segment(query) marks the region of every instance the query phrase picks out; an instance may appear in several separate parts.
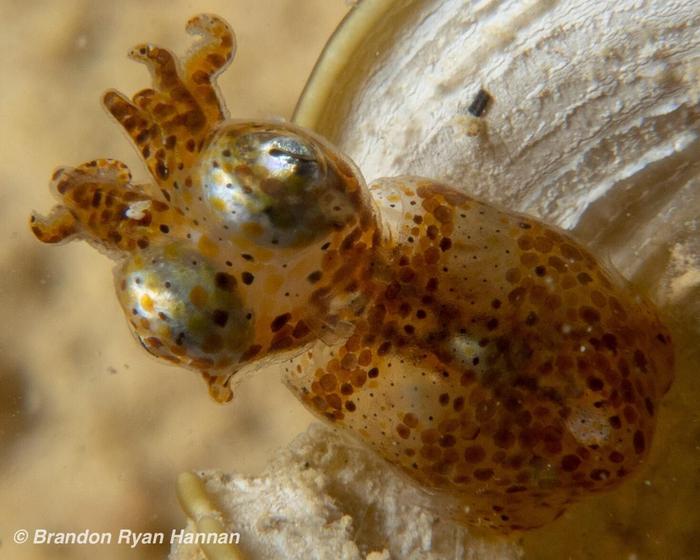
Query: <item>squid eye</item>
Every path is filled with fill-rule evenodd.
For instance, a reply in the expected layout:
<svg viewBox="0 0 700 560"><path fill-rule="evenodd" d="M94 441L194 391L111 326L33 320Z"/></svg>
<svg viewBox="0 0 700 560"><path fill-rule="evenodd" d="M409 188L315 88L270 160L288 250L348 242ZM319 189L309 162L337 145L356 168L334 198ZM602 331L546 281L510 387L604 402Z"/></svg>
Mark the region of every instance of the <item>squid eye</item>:
<svg viewBox="0 0 700 560"><path fill-rule="evenodd" d="M198 166L197 175L202 187L207 208L227 230L243 236L263 246L299 247L308 244L347 224L356 213L357 201L350 197L345 178L340 174L320 143L287 125L258 125L232 123L217 131L206 149Z"/></svg>
<svg viewBox="0 0 700 560"><path fill-rule="evenodd" d="M302 162L318 164L318 154L314 152L313 148L299 139L290 137L277 137L272 139L268 142L266 147L270 156L285 159L291 164L298 162Z"/></svg>
<svg viewBox="0 0 700 560"><path fill-rule="evenodd" d="M267 140L260 139L258 162L267 175L265 184L261 184L262 189L273 198L289 199L294 196L302 195L304 189L322 183L327 172L323 156L315 151L313 147L294 137L277 136Z"/></svg>
<svg viewBox="0 0 700 560"><path fill-rule="evenodd" d="M199 369L220 369L237 362L248 343L252 332L252 315L245 310L238 292L235 277L216 271L212 265L194 250L181 244L173 244L163 247L156 247L134 255L116 271L117 294L132 330L143 345L154 356Z"/></svg>

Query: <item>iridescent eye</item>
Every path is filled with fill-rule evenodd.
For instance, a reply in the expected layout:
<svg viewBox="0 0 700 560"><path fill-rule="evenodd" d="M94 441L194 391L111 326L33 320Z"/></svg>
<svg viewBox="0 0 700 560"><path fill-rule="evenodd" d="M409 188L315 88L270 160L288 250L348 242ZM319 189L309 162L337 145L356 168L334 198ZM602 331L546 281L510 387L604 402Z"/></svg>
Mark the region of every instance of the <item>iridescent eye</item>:
<svg viewBox="0 0 700 560"><path fill-rule="evenodd" d="M271 157L278 158L282 161L291 166L298 166L293 171L298 173L305 169L309 169L319 165L318 154L314 152L313 148L307 144L302 142L300 138L286 137L279 137L274 137L263 145Z"/></svg>
<svg viewBox="0 0 700 560"><path fill-rule="evenodd" d="M343 181L333 163L324 155L322 147L316 145L314 139L304 137L288 127L280 125L256 125L232 123L219 130L205 150L197 171L197 178L201 183L208 209L228 231L242 235L258 244L288 247L304 246L334 229L340 229L356 215L356 201L352 200Z"/></svg>
<svg viewBox="0 0 700 560"><path fill-rule="evenodd" d="M252 330L252 315L245 310L238 292L236 279L227 273L219 272L199 254L182 244L164 246L133 255L116 273L117 289L120 302L129 320L132 329L146 349L155 356L200 369L217 369L226 367L237 361L248 343Z"/></svg>

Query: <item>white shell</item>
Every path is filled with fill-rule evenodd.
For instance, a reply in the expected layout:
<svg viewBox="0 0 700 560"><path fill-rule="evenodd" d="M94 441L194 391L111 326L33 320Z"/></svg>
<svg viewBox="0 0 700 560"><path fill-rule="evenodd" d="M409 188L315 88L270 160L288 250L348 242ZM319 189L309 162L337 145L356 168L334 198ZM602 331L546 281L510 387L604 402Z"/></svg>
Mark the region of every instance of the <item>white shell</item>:
<svg viewBox="0 0 700 560"><path fill-rule="evenodd" d="M332 42L297 109L297 121L326 135L357 163L369 182L381 176L420 175L447 181L509 209L528 212L567 229L577 229L582 239L601 245L627 276L639 273L638 267L660 247L680 243L677 252L691 258L694 286L700 282L700 266L687 238L695 226L700 207L697 160L700 148L700 2L652 0L536 2L445 0L402 2L373 8L370 39L360 43L348 61L341 53L343 37ZM478 120L466 111L481 87L493 97L484 116ZM323 78L335 85L320 104L318 90ZM359 7L371 12L373 2Z"/></svg>

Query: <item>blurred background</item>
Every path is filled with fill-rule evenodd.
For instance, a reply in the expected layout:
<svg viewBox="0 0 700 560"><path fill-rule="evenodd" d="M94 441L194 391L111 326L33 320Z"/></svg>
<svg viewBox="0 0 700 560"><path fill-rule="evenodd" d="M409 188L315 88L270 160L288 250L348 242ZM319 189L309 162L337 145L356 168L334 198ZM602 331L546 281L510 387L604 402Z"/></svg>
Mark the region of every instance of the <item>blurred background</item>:
<svg viewBox="0 0 700 560"><path fill-rule="evenodd" d="M0 62L3 80L0 97L0 311L0 557L17 559L72 558L165 558L169 547L141 546L132 552L122 546L102 547L14 545L11 538L15 530L44 528L50 531L168 531L186 522L175 499L174 482L178 473L193 468L224 467L250 473L262 467L271 453L305 428L311 418L272 372L260 372L238 387L234 402L222 407L210 400L204 383L192 372L164 365L149 357L130 335L112 288L112 262L84 243L71 243L58 248L39 244L28 229L30 211L47 212L54 202L46 187L55 166L75 165L101 156L125 161L137 180L147 180L146 172L126 137L98 102L103 91L112 86L129 95L151 84L146 68L125 58L129 47L148 40L183 55L193 40L183 30L188 17L205 11L221 15L235 28L239 53L219 82L232 117L289 117L324 43L352 5L345 0L166 0L124 0L120 2L0 0L0 15L5 24L0 40Z"/></svg>

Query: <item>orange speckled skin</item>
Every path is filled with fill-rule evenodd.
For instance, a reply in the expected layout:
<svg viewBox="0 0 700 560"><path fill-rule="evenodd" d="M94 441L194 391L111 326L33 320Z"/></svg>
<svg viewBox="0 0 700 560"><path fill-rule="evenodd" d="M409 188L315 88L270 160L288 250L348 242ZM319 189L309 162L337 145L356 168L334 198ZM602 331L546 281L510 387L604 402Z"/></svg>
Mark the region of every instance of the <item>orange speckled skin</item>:
<svg viewBox="0 0 700 560"><path fill-rule="evenodd" d="M650 447L657 406L673 380L672 343L652 304L629 288L567 234L528 217L501 210L431 180L407 177L380 180L367 188L353 164L322 139L289 123L230 121L212 81L234 55L233 34L216 16L199 16L188 22L188 30L204 36L180 64L168 51L147 44L130 53L150 67L155 85L129 99L113 90L104 95L104 104L131 136L148 165L156 184L133 185L125 165L109 159L57 170L52 183L62 202L48 218L32 217L33 232L49 244L78 235L105 249L120 262L115 274L118 296L135 334L151 354L202 372L216 400L229 401L231 377L241 368L276 357L283 365L287 384L310 410L363 440L431 493L437 506L459 521L506 532L541 526L583 496L615 487L641 464Z"/></svg>

